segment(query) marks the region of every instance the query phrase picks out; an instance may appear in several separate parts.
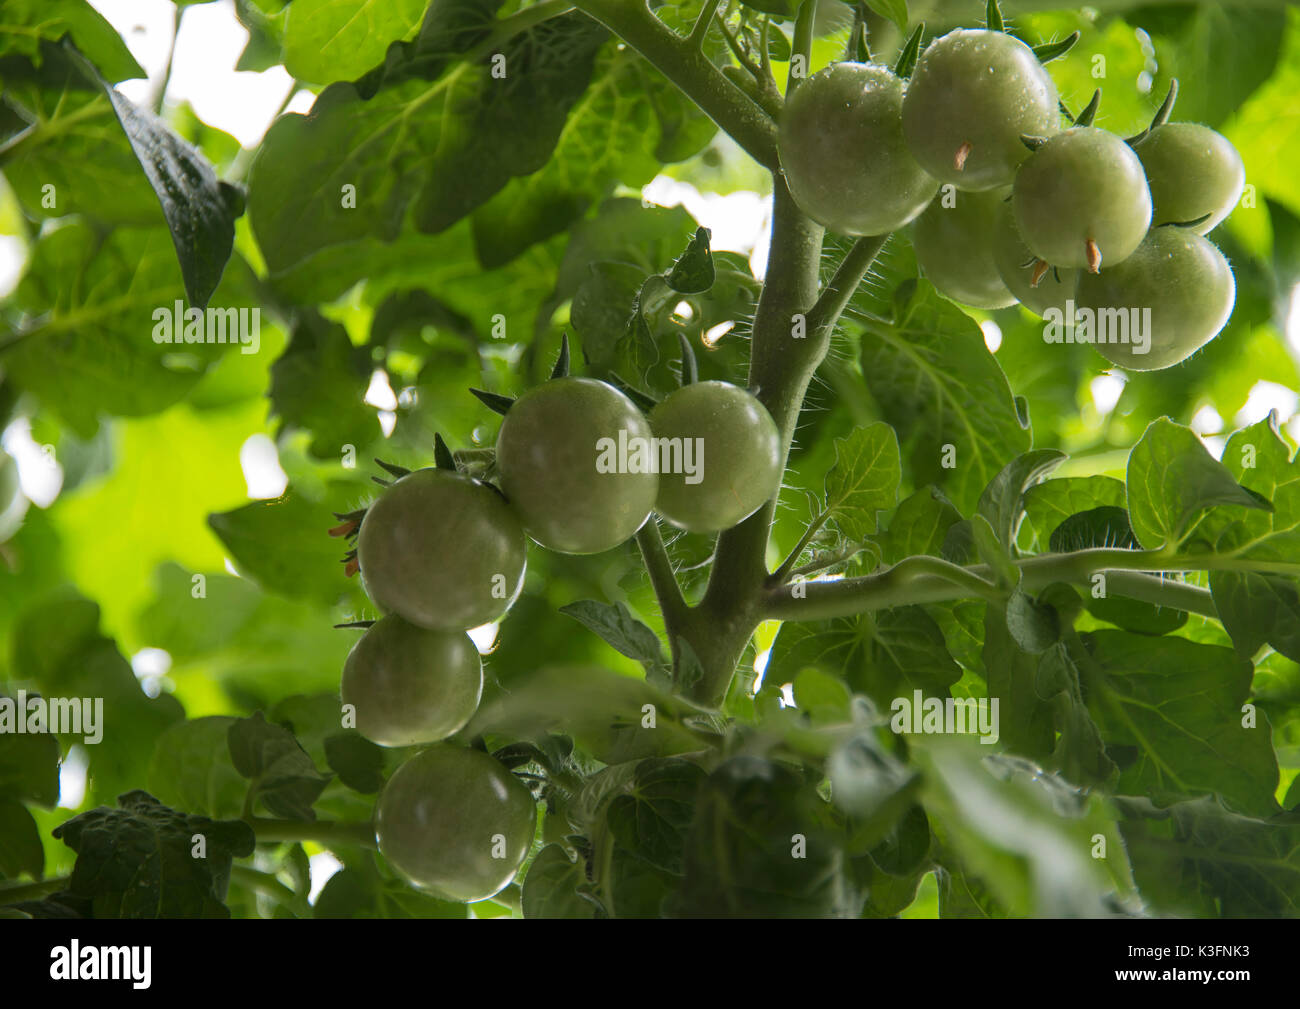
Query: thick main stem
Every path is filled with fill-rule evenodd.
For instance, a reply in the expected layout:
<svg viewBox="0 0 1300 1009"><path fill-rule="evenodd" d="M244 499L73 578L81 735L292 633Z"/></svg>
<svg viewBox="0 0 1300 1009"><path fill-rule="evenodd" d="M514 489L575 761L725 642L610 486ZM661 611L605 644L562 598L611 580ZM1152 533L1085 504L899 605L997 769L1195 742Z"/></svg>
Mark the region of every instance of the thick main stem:
<svg viewBox="0 0 1300 1009"><path fill-rule="evenodd" d="M782 437L783 464L792 443L800 409L811 378L829 348L829 331L808 329L805 318L816 303L823 229L798 210L780 173L774 176L773 217L769 266L754 320L749 383L775 420ZM766 550L776 501L774 497L743 523L719 535L708 586L701 604L689 615L687 635L705 667L705 674L692 691L693 699L715 706L725 698L734 670L759 620L758 605L767 575Z"/></svg>

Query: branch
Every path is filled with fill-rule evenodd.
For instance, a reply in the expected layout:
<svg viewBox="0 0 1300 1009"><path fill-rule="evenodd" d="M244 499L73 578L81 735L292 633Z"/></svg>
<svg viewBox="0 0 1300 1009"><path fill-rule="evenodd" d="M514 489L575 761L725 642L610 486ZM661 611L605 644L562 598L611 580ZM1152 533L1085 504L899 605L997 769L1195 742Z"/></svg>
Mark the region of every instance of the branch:
<svg viewBox="0 0 1300 1009"><path fill-rule="evenodd" d="M700 50L703 46L709 30L717 13L719 0L706 0L688 38L688 43L693 47Z"/></svg>
<svg viewBox="0 0 1300 1009"><path fill-rule="evenodd" d="M652 515L636 534L636 540L644 561L652 586L661 608L670 641L675 642L676 638L675 630L687 608L665 547L657 519Z"/></svg>
<svg viewBox="0 0 1300 1009"><path fill-rule="evenodd" d="M815 335L819 340L828 337L889 236L881 235L858 238L806 317L807 328L810 336Z"/></svg>
<svg viewBox="0 0 1300 1009"><path fill-rule="evenodd" d="M799 61L798 57L802 56L803 68L806 73L809 66L818 0L804 0L797 14L793 33L792 52L786 90L787 100L803 78L794 72Z"/></svg>
<svg viewBox="0 0 1300 1009"><path fill-rule="evenodd" d="M769 578L769 582L773 584L783 584L789 577L799 557L823 526L830 516L830 511L822 511L809 524L799 541L779 567Z"/></svg>
<svg viewBox="0 0 1300 1009"><path fill-rule="evenodd" d="M643 0L577 0L574 6L596 19L634 48L674 84L761 165L774 170L778 167L775 124L770 116L736 85L726 78L718 67L688 40L680 37L654 15Z"/></svg>
<svg viewBox="0 0 1300 1009"><path fill-rule="evenodd" d="M371 823L348 823L342 822L281 820L256 817L245 817L245 821L253 828L259 843L292 841L312 841L327 846L339 844L354 845L371 848L377 847L374 829Z"/></svg>
<svg viewBox="0 0 1300 1009"><path fill-rule="evenodd" d="M1217 555L1180 556L1164 552L1098 548L1063 554L1045 554L1016 561L1022 575L1021 586L1027 591L1038 591L1058 581L1090 587L1093 574L1107 572L1107 586L1110 593L1162 606L1217 618L1218 614L1210 591L1147 573L1221 570L1300 575L1299 563L1249 560ZM766 591L761 613L765 619L818 620L852 615L873 610L911 604L943 602L966 598L996 598L988 593L992 571L985 564L962 568L936 558L919 556L905 559L887 570L872 575L835 581L799 583L797 597L794 586L786 585Z"/></svg>

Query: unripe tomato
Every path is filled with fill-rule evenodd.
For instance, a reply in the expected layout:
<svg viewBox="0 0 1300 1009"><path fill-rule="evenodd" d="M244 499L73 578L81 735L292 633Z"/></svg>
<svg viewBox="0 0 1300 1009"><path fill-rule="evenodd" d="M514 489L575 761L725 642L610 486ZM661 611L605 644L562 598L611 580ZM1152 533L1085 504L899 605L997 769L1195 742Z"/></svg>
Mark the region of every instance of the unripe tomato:
<svg viewBox="0 0 1300 1009"><path fill-rule="evenodd" d="M1226 217L1241 195L1245 182L1244 164L1238 152L1228 139L1210 128L1195 123L1170 123L1156 127L1134 148L1146 171L1153 204L1153 225L1192 222L1208 214L1210 218L1193 229L1205 235Z"/></svg>
<svg viewBox="0 0 1300 1009"><path fill-rule="evenodd" d="M418 626L433 630L465 630L499 619L513 603L522 587L526 561L526 541L518 520L495 489L454 472L432 468L419 470L399 479L368 509L360 527L357 544L359 568L366 591L378 606Z"/></svg>
<svg viewBox="0 0 1300 1009"><path fill-rule="evenodd" d="M382 746L396 747L431 743L446 739L465 725L478 707L483 685L482 663L477 648L467 634L459 631L430 631L413 625L392 614L372 625L351 650L345 663L341 686L341 699L355 708L357 730L366 738Z"/></svg>
<svg viewBox="0 0 1300 1009"><path fill-rule="evenodd" d="M922 170L903 142L901 116L904 83L885 66L841 61L813 75L800 85L782 111L779 139L780 160L790 191L799 207L814 220L835 231L853 235L876 235L890 232L913 219L928 203L939 184Z"/></svg>
<svg viewBox="0 0 1300 1009"><path fill-rule="evenodd" d="M1182 361L1211 340L1228 321L1235 303L1235 280L1223 254L1206 239L1188 229L1171 226L1154 227L1138 249L1122 263L1097 275L1082 274L1076 296L1078 309L1150 309L1150 350L1143 355L1134 344L1097 343L1096 350L1113 363L1130 370L1146 371L1167 368Z"/></svg>
<svg viewBox="0 0 1300 1009"><path fill-rule="evenodd" d="M992 242L992 255L1000 276L1013 296L1029 310L1041 316L1051 307L1064 313L1067 299L1073 298L1078 282L1079 271L1067 268L1049 267L1033 255L1025 244L1019 233L1010 203L1004 203L1000 207L994 227Z"/></svg>
<svg viewBox="0 0 1300 1009"><path fill-rule="evenodd" d="M1050 264L1060 267L1099 269L1122 262L1138 247L1150 226L1152 206L1142 162L1122 138L1096 127L1074 127L1047 140L1018 170L1013 191L1013 206L1020 234L1033 254Z"/></svg>
<svg viewBox="0 0 1300 1009"><path fill-rule="evenodd" d="M923 273L940 292L961 303L983 309L997 309L1013 304L1016 300L1000 276L993 257L992 240L1006 191L996 190L988 192L965 192L941 191L915 223L912 239L918 263Z"/></svg>
<svg viewBox="0 0 1300 1009"><path fill-rule="evenodd" d="M985 190L1011 184L1018 166L1028 157L1021 135L1045 136L1056 132L1059 124L1058 94L1054 83L1031 49L1018 39L1001 31L958 29L932 41L917 61L903 104L903 127L908 147L922 167L939 181L970 190Z"/></svg>
<svg viewBox="0 0 1300 1009"><path fill-rule="evenodd" d="M523 784L487 753L440 742L406 761L388 780L376 806L375 825L380 853L413 885L448 899L467 903L491 897L510 883L529 852L536 829L536 808L533 798Z"/></svg>
<svg viewBox="0 0 1300 1009"><path fill-rule="evenodd" d="M680 459L691 461L695 473L685 473L682 466L665 467L661 475L656 509L670 522L691 532L711 533L730 528L752 514L779 490L782 475L780 434L768 410L748 391L721 381L705 381L684 386L669 394L651 413L650 423L663 452L665 441L672 451L681 448Z"/></svg>
<svg viewBox="0 0 1300 1009"><path fill-rule="evenodd" d="M635 534L652 512L658 487L658 474L636 470L635 445L651 436L649 424L634 403L611 385L590 378L568 377L551 380L524 393L508 410L496 441L497 462L503 489L530 536L544 547L564 553L589 554L611 549Z"/></svg>

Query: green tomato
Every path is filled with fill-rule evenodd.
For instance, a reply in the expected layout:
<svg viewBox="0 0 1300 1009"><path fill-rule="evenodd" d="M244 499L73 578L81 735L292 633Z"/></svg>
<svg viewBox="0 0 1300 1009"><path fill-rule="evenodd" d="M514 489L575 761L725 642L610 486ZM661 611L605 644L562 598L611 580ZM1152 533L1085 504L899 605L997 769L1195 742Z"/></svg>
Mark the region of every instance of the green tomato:
<svg viewBox="0 0 1300 1009"><path fill-rule="evenodd" d="M1226 259L1212 243L1189 229L1163 225L1152 229L1137 251L1120 264L1096 275L1086 274L1080 278L1076 299L1078 309L1089 309L1098 317L1101 310L1149 309L1149 321L1144 327L1151 344L1144 354L1139 343L1096 343L1096 350L1113 363L1130 370L1143 371L1163 369L1183 361L1219 333L1231 315L1235 300L1235 281Z"/></svg>
<svg viewBox="0 0 1300 1009"><path fill-rule="evenodd" d="M380 852L391 865L414 885L444 898L467 903L489 898L509 884L529 852L536 830L536 808L532 796L520 781L487 753L440 742L411 758L396 770L384 787L375 809L375 827Z"/></svg>
<svg viewBox="0 0 1300 1009"><path fill-rule="evenodd" d="M568 554L593 554L618 546L636 533L652 512L659 483L657 473L639 468L635 445L650 438L650 426L632 400L611 385L589 378L570 377L551 380L524 393L510 408L499 431L495 452L503 488L529 535L542 546Z"/></svg>
<svg viewBox="0 0 1300 1009"><path fill-rule="evenodd" d="M498 493L487 485L453 472L431 468L419 470L399 479L368 509L360 527L357 545L359 567L365 589L377 606L425 629L461 631L499 619L515 601L522 587L526 561L526 541L519 522Z"/></svg>
<svg viewBox="0 0 1300 1009"><path fill-rule="evenodd" d="M477 708L483 687L482 663L477 648L467 634L459 631L433 631L419 628L394 615L387 616L370 627L352 649L345 663L341 686L342 701L355 707L357 730L369 740L383 746L398 747L442 741L464 727Z"/></svg>
<svg viewBox="0 0 1300 1009"><path fill-rule="evenodd" d="M1141 161L1122 138L1096 127L1074 127L1047 140L1021 167L1016 176L1013 193L1013 208L1021 236L1034 255L1056 267L1099 269L1122 262L1138 247L1150 226L1152 210L1151 197Z"/></svg>
<svg viewBox="0 0 1300 1009"><path fill-rule="evenodd" d="M1001 31L958 29L932 41L916 63L903 104L903 127L907 145L924 170L941 181L968 190L987 190L1011 184L1018 166L1028 157L1021 135L1045 136L1056 132L1059 124L1058 94L1054 83L1028 45Z"/></svg>
<svg viewBox="0 0 1300 1009"><path fill-rule="evenodd" d="M1174 123L1158 126L1134 148L1145 169L1153 203L1153 225L1191 222L1209 214L1208 219L1193 230L1205 235L1227 216L1241 195L1245 182L1245 169L1240 155L1228 139L1210 128L1195 123Z"/></svg>
<svg viewBox="0 0 1300 1009"><path fill-rule="evenodd" d="M780 432L766 408L750 392L725 382L708 381L689 384L669 394L650 414L650 423L661 448L673 452L673 462L690 463L690 473L685 465L662 465L656 510L669 522L694 533L711 533L728 529L749 516L779 491L782 473Z"/></svg>
<svg viewBox="0 0 1300 1009"><path fill-rule="evenodd" d="M1006 192L1001 190L986 192L960 192L946 186L915 223L912 239L918 263L923 273L940 292L961 303L981 309L998 309L1015 303L1015 299L999 274L993 258L992 239Z"/></svg>
<svg viewBox="0 0 1300 1009"><path fill-rule="evenodd" d="M831 230L852 235L885 234L909 222L925 208L939 184L922 170L904 144L900 117L903 100L904 83L886 67L841 61L804 80L785 105L780 120L779 147L781 165L792 196L805 213Z"/></svg>
<svg viewBox="0 0 1300 1009"><path fill-rule="evenodd" d="M1010 203L1002 203L999 208L992 235L992 256L999 275L1012 295L1029 310L1041 316L1052 307L1064 313L1067 300L1073 298L1078 283L1079 271L1067 268L1049 267L1031 253L1019 233Z"/></svg>

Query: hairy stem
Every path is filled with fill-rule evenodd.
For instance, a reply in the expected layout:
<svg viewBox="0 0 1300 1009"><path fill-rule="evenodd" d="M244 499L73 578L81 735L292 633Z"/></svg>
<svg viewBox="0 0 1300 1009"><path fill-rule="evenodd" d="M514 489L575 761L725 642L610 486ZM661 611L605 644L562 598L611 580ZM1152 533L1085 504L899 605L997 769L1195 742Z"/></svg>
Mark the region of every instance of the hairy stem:
<svg viewBox="0 0 1300 1009"><path fill-rule="evenodd" d="M796 72L801 58L803 63L802 72L806 74L810 57L813 37L813 30L819 0L805 0L797 13L793 34L792 53L786 91L787 99L802 80L802 74Z"/></svg>
<svg viewBox="0 0 1300 1009"><path fill-rule="evenodd" d="M322 821L303 821L281 820L256 817L244 818L254 830L259 843L294 841L311 841L327 846L339 844L376 848L375 830L370 823L346 823Z"/></svg>
<svg viewBox="0 0 1300 1009"><path fill-rule="evenodd" d="M1033 592L1059 581L1091 588L1095 574L1106 572L1107 593L1213 617L1218 615L1209 591L1149 573L1220 570L1263 573L1296 574L1300 564L1251 560L1211 555L1183 556L1164 552L1100 548L1065 554L1047 554L1018 560L1024 589ZM911 557L882 572L856 578L782 586L768 590L761 611L764 618L795 620L818 620L847 616L891 606L949 601L963 598L988 597L984 586L991 587L992 570L983 565L960 568L931 557Z"/></svg>

